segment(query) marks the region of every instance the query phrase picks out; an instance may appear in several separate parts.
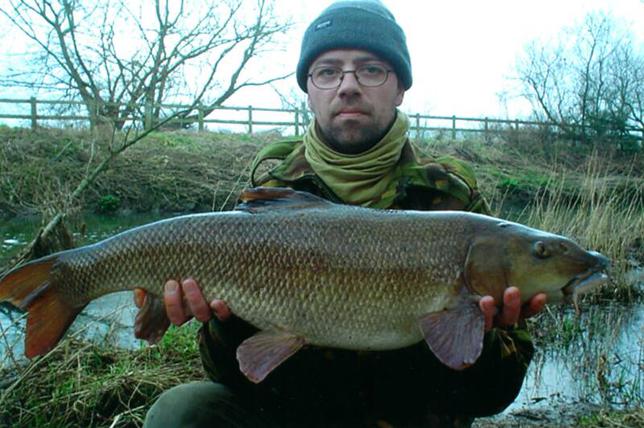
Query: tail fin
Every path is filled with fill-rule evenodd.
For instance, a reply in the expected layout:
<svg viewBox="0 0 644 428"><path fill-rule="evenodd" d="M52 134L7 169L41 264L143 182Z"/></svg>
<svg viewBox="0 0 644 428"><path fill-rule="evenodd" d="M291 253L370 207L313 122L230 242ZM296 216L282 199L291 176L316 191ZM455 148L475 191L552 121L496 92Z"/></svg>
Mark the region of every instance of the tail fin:
<svg viewBox="0 0 644 428"><path fill-rule="evenodd" d="M26 337L25 342L25 355L30 358L46 353L56 345L78 314L83 308L72 307L60 292L60 287L55 286L52 282L51 272L58 259L58 255L52 255L26 264L11 271L0 279L0 302L7 301L19 308L28 312Z"/></svg>

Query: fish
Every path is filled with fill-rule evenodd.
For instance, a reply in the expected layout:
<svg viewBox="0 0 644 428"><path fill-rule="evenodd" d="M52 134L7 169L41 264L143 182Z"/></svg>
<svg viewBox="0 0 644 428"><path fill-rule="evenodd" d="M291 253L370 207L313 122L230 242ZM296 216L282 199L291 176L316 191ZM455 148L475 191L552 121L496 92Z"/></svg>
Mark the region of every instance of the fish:
<svg viewBox="0 0 644 428"><path fill-rule="evenodd" d="M149 298L137 317L137 336L153 342L160 338L168 324L162 300L163 284L169 279L195 278L208 301L217 298L226 301L233 313L258 328L259 332L242 342L236 351L239 367L250 381L258 383L304 346L313 346L372 351L402 348L424 340L441 362L457 371L473 365L483 350L484 316L477 303L488 294L501 303L505 288L517 286L524 302L538 293L546 293L549 302L570 300L605 283L610 260L599 253L586 250L568 238L490 216L460 211L381 210L333 203L309 193L283 188L258 187L244 190L235 210L178 216L127 230L97 243L45 256L9 271L0 280L0 299L28 312L24 353L30 358L44 354L57 344L73 321L90 301L108 293L143 288Z"/></svg>

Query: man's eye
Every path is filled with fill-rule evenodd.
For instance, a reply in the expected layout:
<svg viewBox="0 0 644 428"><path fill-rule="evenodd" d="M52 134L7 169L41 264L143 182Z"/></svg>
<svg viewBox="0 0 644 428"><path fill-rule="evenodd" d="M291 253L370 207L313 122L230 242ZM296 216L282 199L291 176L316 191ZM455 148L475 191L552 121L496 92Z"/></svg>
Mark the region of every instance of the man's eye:
<svg viewBox="0 0 644 428"><path fill-rule="evenodd" d="M321 68L316 71L316 75L320 77L324 77L328 78L329 77L333 77L338 75L338 70L333 68Z"/></svg>
<svg viewBox="0 0 644 428"><path fill-rule="evenodd" d="M369 65L361 68L361 72L368 75L378 75L384 73L384 69L382 67L374 65Z"/></svg>

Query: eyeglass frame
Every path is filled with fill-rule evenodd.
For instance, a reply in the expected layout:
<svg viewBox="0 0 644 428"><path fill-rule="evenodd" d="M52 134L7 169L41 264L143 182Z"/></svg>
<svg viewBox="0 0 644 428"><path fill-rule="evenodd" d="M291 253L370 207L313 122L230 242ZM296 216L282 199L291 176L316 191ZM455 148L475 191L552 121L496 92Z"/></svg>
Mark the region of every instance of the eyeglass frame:
<svg viewBox="0 0 644 428"><path fill-rule="evenodd" d="M312 84L318 89L323 90L331 90L336 89L340 87L347 73L353 73L357 83L361 86L371 88L379 87L385 84L389 77L390 73L395 72L395 70L386 68L384 65L376 64L364 64L352 70L343 70L342 68L335 66L318 66L312 69L311 73L306 74L311 80ZM337 70L339 70L342 74L337 85L333 87L326 88L322 88L318 86L315 82L313 78L313 71L320 68L331 68ZM384 80L380 83L376 85L366 85L361 82L356 72L361 69L365 68L370 66L375 66L382 67L386 73Z"/></svg>

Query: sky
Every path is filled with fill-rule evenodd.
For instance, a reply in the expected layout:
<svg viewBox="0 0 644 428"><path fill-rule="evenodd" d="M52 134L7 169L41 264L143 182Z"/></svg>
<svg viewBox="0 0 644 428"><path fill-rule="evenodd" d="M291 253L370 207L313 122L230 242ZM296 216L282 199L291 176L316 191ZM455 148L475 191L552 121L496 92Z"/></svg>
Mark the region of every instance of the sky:
<svg viewBox="0 0 644 428"><path fill-rule="evenodd" d="M644 43L644 0L440 0L383 0L405 32L412 64L413 85L407 93L402 107L405 111L444 116L499 117L524 117L530 114L530 106L523 100L512 96L516 84L513 78L516 60L528 42L534 39L554 38L565 27L583 20L587 13L598 10L606 11L632 25L641 43ZM278 7L285 4L296 24L283 61L295 70L302 36L306 28L332 1L299 1L277 0ZM499 94L511 92L504 103L499 100ZM289 88L296 88L294 76L288 83Z"/></svg>
<svg viewBox="0 0 644 428"><path fill-rule="evenodd" d="M639 44L644 42L644 0L410 0L383 0L405 32L412 63L413 85L406 94L402 109L407 112L445 116L517 118L528 117L531 110L526 101L516 96L516 82L513 78L516 60L528 42L535 39L545 40L555 38L563 28L580 22L591 11L606 11L633 28ZM279 75L294 70L297 63L301 39L306 27L332 0L275 0L276 13L292 19L294 26L279 50L262 59L251 72ZM253 105L259 107L281 107L282 103L275 91L305 100L305 95L299 90L294 76L270 88L243 91L229 100L226 105ZM20 60L20 56L13 56L20 48L20 39L16 31L8 28L0 18L0 71L3 62ZM0 97L31 95L0 87Z"/></svg>

